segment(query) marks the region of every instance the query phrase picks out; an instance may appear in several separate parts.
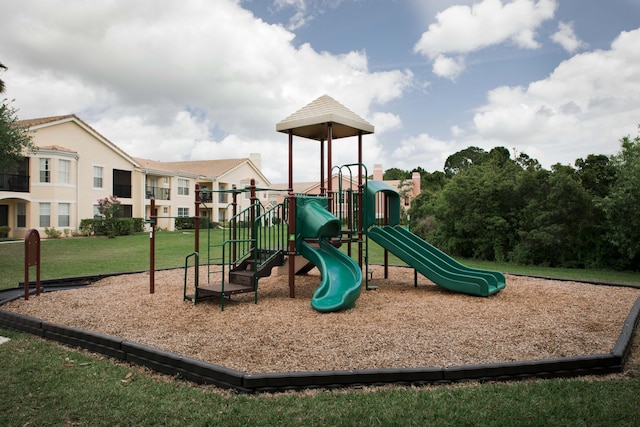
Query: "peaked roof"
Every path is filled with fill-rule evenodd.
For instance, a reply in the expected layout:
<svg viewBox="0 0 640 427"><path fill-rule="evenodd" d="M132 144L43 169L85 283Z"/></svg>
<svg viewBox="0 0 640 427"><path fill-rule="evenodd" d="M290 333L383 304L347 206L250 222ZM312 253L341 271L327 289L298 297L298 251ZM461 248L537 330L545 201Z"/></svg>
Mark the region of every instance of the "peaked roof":
<svg viewBox="0 0 640 427"><path fill-rule="evenodd" d="M269 181L249 158L222 159L214 160L204 160L184 161L170 162L158 161L141 158L135 158L142 168L148 170L159 171L174 174L187 174L195 176L217 179L232 171L238 167L246 163L252 166L256 172L267 185L271 185Z"/></svg>
<svg viewBox="0 0 640 427"><path fill-rule="evenodd" d="M137 166L136 160L111 141L98 132L84 121L74 114L70 114L68 115L64 115L30 119L18 120L16 123L20 126L27 128L32 131L47 127L70 122L75 123L115 152L135 166ZM70 150L60 147L64 151L70 151Z"/></svg>
<svg viewBox="0 0 640 427"><path fill-rule="evenodd" d="M334 99L327 95L323 95L276 124L276 131L286 133L292 132L294 135L316 140L327 140L328 130L328 123L332 123L332 139L354 136L361 134L372 134L375 127Z"/></svg>

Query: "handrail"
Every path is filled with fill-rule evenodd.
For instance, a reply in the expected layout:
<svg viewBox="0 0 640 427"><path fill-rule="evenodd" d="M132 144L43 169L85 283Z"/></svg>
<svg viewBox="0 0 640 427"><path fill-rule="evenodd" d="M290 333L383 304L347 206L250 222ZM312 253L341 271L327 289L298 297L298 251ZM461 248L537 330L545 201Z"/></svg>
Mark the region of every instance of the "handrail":
<svg viewBox="0 0 640 427"><path fill-rule="evenodd" d="M199 252L193 252L185 257L185 261L184 278L183 301L187 299L186 295L187 289L187 284L188 262L190 257L195 256L195 265L194 282L195 288L193 300L193 304L195 305L198 299L199 275Z"/></svg>

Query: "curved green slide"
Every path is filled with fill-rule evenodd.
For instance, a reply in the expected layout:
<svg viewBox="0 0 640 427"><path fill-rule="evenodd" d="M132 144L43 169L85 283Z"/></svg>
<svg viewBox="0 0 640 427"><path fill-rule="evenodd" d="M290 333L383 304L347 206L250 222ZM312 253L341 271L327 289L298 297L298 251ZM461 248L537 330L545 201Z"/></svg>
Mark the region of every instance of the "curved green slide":
<svg viewBox="0 0 640 427"><path fill-rule="evenodd" d="M502 273L494 271L478 269L467 267L404 228L400 226L389 226L371 228L367 235L374 241L392 253L439 286L454 291L477 296L488 296L496 293L505 288L506 280Z"/></svg>
<svg viewBox="0 0 640 427"><path fill-rule="evenodd" d="M321 283L313 294L311 302L312 308L320 312L331 312L353 308L361 292L362 273L359 265L329 242L321 238L318 249L305 242L301 242L299 248L302 255L317 266L321 273L322 277Z"/></svg>
<svg viewBox="0 0 640 427"><path fill-rule="evenodd" d="M315 197L298 197L296 201L296 243L297 251L318 268L322 277L321 283L315 291L312 297L311 304L314 309L320 312L331 312L353 308L361 292L362 274L360 266L351 258L332 245L328 238L340 236L340 221L326 209L327 203L326 199ZM318 239L318 245L314 246L304 239Z"/></svg>

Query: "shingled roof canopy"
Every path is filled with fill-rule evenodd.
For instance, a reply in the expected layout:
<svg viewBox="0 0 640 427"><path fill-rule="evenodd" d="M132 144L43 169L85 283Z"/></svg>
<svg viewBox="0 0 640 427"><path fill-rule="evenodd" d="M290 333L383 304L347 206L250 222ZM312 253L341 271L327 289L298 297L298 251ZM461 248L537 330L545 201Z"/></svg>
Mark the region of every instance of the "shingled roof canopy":
<svg viewBox="0 0 640 427"><path fill-rule="evenodd" d="M355 136L359 134L370 134L374 133L374 126L369 123L328 95L323 95L283 120L276 124L276 131L288 134L290 130L294 135L319 141L327 140L328 130L328 123L332 123L332 139Z"/></svg>

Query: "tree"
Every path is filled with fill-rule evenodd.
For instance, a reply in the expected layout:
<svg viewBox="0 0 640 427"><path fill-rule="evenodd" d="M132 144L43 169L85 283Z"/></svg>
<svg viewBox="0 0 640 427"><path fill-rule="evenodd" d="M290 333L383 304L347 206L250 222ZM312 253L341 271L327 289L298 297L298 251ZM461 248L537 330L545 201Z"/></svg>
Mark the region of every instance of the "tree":
<svg viewBox="0 0 640 427"><path fill-rule="evenodd" d="M411 178L411 173L402 170L398 168L390 168L385 171L383 175L383 180L388 181L393 180L397 180L401 181L402 180Z"/></svg>
<svg viewBox="0 0 640 427"><path fill-rule="evenodd" d="M0 105L0 172L14 173L17 169L21 160L24 158L24 154L26 150L36 151L36 147L32 142L32 137L28 134L28 129L19 125L16 111L5 98Z"/></svg>
<svg viewBox="0 0 640 427"><path fill-rule="evenodd" d="M101 215L103 215L106 225L107 233L108 237L113 238L117 235L117 227L116 223L118 218L122 216L123 211L120 200L115 196L110 196L103 199L98 199L98 209Z"/></svg>
<svg viewBox="0 0 640 427"><path fill-rule="evenodd" d="M602 207L608 222L607 227L609 241L619 250L621 263L617 268L630 268L636 270L640 269L640 215L637 210L640 203L640 152L640 134L634 138L626 136L621 139L622 151L612 158L616 171L616 179L609 193L602 201Z"/></svg>
<svg viewBox="0 0 640 427"><path fill-rule="evenodd" d="M3 80L1 78L0 81L0 93L4 93L5 89L5 84ZM0 70L7 70L7 67L0 63Z"/></svg>
<svg viewBox="0 0 640 427"><path fill-rule="evenodd" d="M14 173L17 169L26 149L36 150L32 142L32 138L28 133L28 129L18 125L17 110L10 106L8 99L3 99L0 105L0 172ZM5 85L4 81L0 79L0 93L5 92ZM0 62L0 70L5 70L8 68Z"/></svg>
<svg viewBox="0 0 640 427"><path fill-rule="evenodd" d="M483 159L487 157L487 152L479 147L472 146L451 155L445 160L444 170L445 174L450 177L464 170L468 169L472 165L481 163Z"/></svg>

